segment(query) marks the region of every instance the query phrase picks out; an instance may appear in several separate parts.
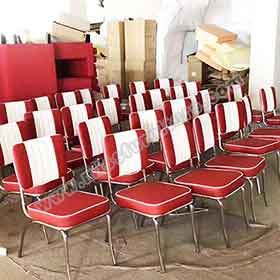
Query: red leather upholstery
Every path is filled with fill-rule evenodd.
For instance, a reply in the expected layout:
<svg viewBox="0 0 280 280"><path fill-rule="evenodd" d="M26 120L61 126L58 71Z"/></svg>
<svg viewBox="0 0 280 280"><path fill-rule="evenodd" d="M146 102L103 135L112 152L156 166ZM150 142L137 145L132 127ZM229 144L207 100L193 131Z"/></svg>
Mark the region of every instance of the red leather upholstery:
<svg viewBox="0 0 280 280"><path fill-rule="evenodd" d="M118 84L110 84L112 85L108 85L104 86L103 90L104 98L118 98L121 102L123 95L123 90L122 90L120 85Z"/></svg>
<svg viewBox="0 0 280 280"><path fill-rule="evenodd" d="M186 88L185 86L179 85L180 86L171 87L170 92L170 97L172 100L185 98L187 97L187 93Z"/></svg>
<svg viewBox="0 0 280 280"><path fill-rule="evenodd" d="M142 93L144 94L138 94L130 95L129 98L129 102L130 112L135 112L148 110L153 108L152 107L151 100L147 93Z"/></svg>
<svg viewBox="0 0 280 280"><path fill-rule="evenodd" d="M241 99L245 96L245 87L239 84L235 84L228 87L228 102L237 101Z"/></svg>
<svg viewBox="0 0 280 280"><path fill-rule="evenodd" d="M257 128L249 135L250 137L259 138L265 138L272 139L280 141L280 129L276 128Z"/></svg>
<svg viewBox="0 0 280 280"><path fill-rule="evenodd" d="M184 87L186 92L187 92L187 96L197 95L200 90L202 90L202 86L200 82L190 82L182 81L181 85Z"/></svg>
<svg viewBox="0 0 280 280"><path fill-rule="evenodd" d="M129 92L130 94L143 93L147 90L149 89L148 83L144 81L137 81L129 83ZM141 92L139 92L138 86L141 82L141 88L145 89L145 91L141 90Z"/></svg>
<svg viewBox="0 0 280 280"><path fill-rule="evenodd" d="M155 79L154 82L154 88L157 89L161 88L166 89L168 89L164 86L168 83L167 82L168 79L169 87L170 88L174 87L174 80L171 78L167 79Z"/></svg>
<svg viewBox="0 0 280 280"><path fill-rule="evenodd" d="M83 103L82 97L79 91L71 91L67 92L57 93L55 96L56 102L59 109L66 107Z"/></svg>
<svg viewBox="0 0 280 280"><path fill-rule="evenodd" d="M67 168L68 167L72 169L75 169L80 167L84 165L83 157L81 152L72 150L68 150L70 151L65 151L65 159L67 164Z"/></svg>
<svg viewBox="0 0 280 280"><path fill-rule="evenodd" d="M157 171L165 172L166 170L166 166L164 156L162 151L158 151L160 152L154 152L156 153L149 154L149 160L154 163L154 170Z"/></svg>
<svg viewBox="0 0 280 280"><path fill-rule="evenodd" d="M266 119L266 123L271 126L279 126L280 124L280 115L276 116L268 117Z"/></svg>
<svg viewBox="0 0 280 280"><path fill-rule="evenodd" d="M57 108L57 107L54 95L50 95L48 96L34 97L35 109L33 110L37 111L44 110L48 110Z"/></svg>
<svg viewBox="0 0 280 280"><path fill-rule="evenodd" d="M192 191L193 195L215 199L224 199L230 196L230 195L244 186L244 178L242 173L237 171L224 170L220 169L201 168L199 169L195 169L175 179L176 183L190 187Z"/></svg>
<svg viewBox="0 0 280 280"><path fill-rule="evenodd" d="M153 217L164 216L170 213L187 205L192 203L192 196L191 191L189 188L167 183L159 182L151 182L139 184L133 187L120 191L116 193L116 201L119 206L123 208L127 208L138 213L148 216Z"/></svg>
<svg viewBox="0 0 280 280"><path fill-rule="evenodd" d="M28 214L32 219L52 226L56 228L63 229L68 229L105 215L110 212L110 203L108 199L104 197L99 195L81 192L73 192L69 193L57 194L39 201L35 202L31 204L27 207Z"/></svg>
<svg viewBox="0 0 280 280"><path fill-rule="evenodd" d="M275 87L270 87L269 89L265 90L266 89L261 89L260 92L260 96L262 108L262 112L265 113L272 112L277 109L277 100Z"/></svg>
<svg viewBox="0 0 280 280"><path fill-rule="evenodd" d="M152 89L154 90L150 90L146 91L147 97L149 101L147 103L152 105L152 109L163 109L163 104L167 99L166 93L164 89Z"/></svg>
<svg viewBox="0 0 280 280"><path fill-rule="evenodd" d="M253 122L258 123L262 123L263 121L263 119L262 112L257 110L254 110L252 111L253 115ZM265 118L270 117L274 116L273 115L273 113L266 113L265 116Z"/></svg>

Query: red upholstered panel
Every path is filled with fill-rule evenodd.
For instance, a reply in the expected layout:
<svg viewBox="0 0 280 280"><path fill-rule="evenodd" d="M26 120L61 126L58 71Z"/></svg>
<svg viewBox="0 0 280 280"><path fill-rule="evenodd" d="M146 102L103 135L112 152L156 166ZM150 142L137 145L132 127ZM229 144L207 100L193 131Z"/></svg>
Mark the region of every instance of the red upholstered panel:
<svg viewBox="0 0 280 280"><path fill-rule="evenodd" d="M0 102L17 101L39 96L54 94L57 90L56 71L55 66L53 45L41 44L25 44L20 45L0 45L0 93L1 91Z"/></svg>
<svg viewBox="0 0 280 280"><path fill-rule="evenodd" d="M139 104L140 95L142 96L144 105L146 110L152 109L152 106L150 97L147 93L143 93L143 94L132 95L129 96L129 104L130 110L131 112L135 112L140 111L139 108L140 105Z"/></svg>
<svg viewBox="0 0 280 280"><path fill-rule="evenodd" d="M232 86L229 86L228 89L228 94L227 92L228 96L228 101L238 101L236 100L235 99L234 90ZM245 88L244 86L240 86L241 88L243 98L245 95Z"/></svg>
<svg viewBox="0 0 280 280"><path fill-rule="evenodd" d="M115 96L110 96L109 89L108 91L108 86L104 86L103 88L103 92L104 98L110 98ZM123 96L123 91L120 85L118 84L114 85L116 86L118 94L118 98L120 99L120 102Z"/></svg>
<svg viewBox="0 0 280 280"><path fill-rule="evenodd" d="M262 108L262 110L264 113L268 113L269 112L268 107L267 100L267 96L265 95L270 94L270 92L266 92L265 89L261 89L260 92L260 96ZM276 92L275 87L271 87L272 92L273 96L274 104L274 109L275 111L277 107Z"/></svg>
<svg viewBox="0 0 280 280"><path fill-rule="evenodd" d="M129 85L129 93L132 94L136 94L137 92L135 85L134 81L133 83L132 81ZM146 91L147 89L148 91L149 87L148 84L145 80L144 82Z"/></svg>

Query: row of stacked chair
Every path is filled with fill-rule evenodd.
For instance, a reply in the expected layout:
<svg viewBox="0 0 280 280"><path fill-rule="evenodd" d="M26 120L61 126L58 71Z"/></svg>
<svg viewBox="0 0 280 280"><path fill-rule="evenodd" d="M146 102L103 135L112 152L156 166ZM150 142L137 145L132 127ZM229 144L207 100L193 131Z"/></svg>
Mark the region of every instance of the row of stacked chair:
<svg viewBox="0 0 280 280"><path fill-rule="evenodd" d="M221 211L221 218L226 246L231 246L226 228L223 200L240 191L242 195L244 217L247 225L251 226L246 214L246 203L244 198L245 180L250 182L250 206L252 213L253 223L257 222L254 207L253 189L255 185L267 204L264 187L265 156L271 153L277 154L279 161L280 131L276 128L258 128L245 137L230 139L234 136L247 134L253 119L253 113L249 96L242 96L241 100L216 105L214 112L210 106L208 94L197 91L193 96L174 100L163 100L158 108L148 107L143 110L132 111L129 116L130 130L113 133L112 126L121 122L121 112L118 98L109 98L97 101L96 106L99 117L94 118L94 103L91 98L86 103L92 104L78 104L79 93L73 93L66 103L63 97L63 105L61 109L52 109L52 100L48 97L50 107L41 111L25 112L23 121L9 122L10 110L4 105L0 108L1 122L6 124L0 125L1 149L1 166L14 163L15 173L2 181L2 186L6 192L20 193L24 212L32 222L41 224L47 238L46 226L61 232L65 245L67 278L71 279L68 246L68 234L71 229L96 219L106 217L108 224L108 237L114 265L116 261L112 241L110 219L110 200L104 196L104 187L108 184L111 202L134 213L152 219L156 228L157 246L161 269L165 272L165 265L161 251L158 219L171 214L177 214L177 210L189 208L192 220L193 234L197 252L199 244L194 223L194 214L193 197L201 197L217 201ZM73 179L72 169L85 165L86 174L95 184L95 194L78 191L53 195L49 193L62 186L67 190L66 184ZM265 119L265 124L277 124L275 88L260 92L265 109L263 116L271 112L270 117ZM227 152L218 155L206 162L202 160L205 153L211 149L215 151L217 147ZM170 183L147 181L156 171L166 175ZM25 195L37 199L31 204L27 205L24 199ZM123 190L115 192L115 185L128 186ZM22 235L19 253L21 257L25 230ZM142 94L135 94L144 98L152 94L151 90ZM188 171L184 175L177 176L177 171ZM161 89L157 95L162 97L166 89ZM160 142L157 150L149 148ZM200 108L194 110L194 104L199 104ZM60 100L56 95L56 103ZM48 198L40 199L48 194Z"/></svg>

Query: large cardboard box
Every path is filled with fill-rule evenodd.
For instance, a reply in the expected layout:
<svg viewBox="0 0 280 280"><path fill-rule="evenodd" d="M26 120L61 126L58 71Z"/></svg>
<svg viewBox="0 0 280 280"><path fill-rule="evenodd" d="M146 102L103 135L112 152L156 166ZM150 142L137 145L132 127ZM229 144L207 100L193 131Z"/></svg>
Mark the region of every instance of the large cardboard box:
<svg viewBox="0 0 280 280"><path fill-rule="evenodd" d="M190 81L202 81L202 62L194 55L187 57L188 71L188 75L187 80Z"/></svg>
<svg viewBox="0 0 280 280"><path fill-rule="evenodd" d="M135 20L125 20L125 45L126 59L133 60L144 60L148 61L151 60L155 60L156 56L156 49L157 29L157 25L156 21L152 20L137 19Z"/></svg>
<svg viewBox="0 0 280 280"><path fill-rule="evenodd" d="M201 51L199 51L198 53L197 51L196 57L203 62L215 69L219 71L222 71L224 68L218 64L213 60L206 54Z"/></svg>
<svg viewBox="0 0 280 280"><path fill-rule="evenodd" d="M108 33L107 37L108 45L108 58L111 60L117 60L124 61L125 59L125 45L124 40L125 42L124 35L124 22L122 21L113 21L108 23Z"/></svg>
<svg viewBox="0 0 280 280"><path fill-rule="evenodd" d="M116 83L120 85L124 90L125 88L125 65L123 61L113 60L107 60L106 68L107 76L107 82L108 84L112 84Z"/></svg>

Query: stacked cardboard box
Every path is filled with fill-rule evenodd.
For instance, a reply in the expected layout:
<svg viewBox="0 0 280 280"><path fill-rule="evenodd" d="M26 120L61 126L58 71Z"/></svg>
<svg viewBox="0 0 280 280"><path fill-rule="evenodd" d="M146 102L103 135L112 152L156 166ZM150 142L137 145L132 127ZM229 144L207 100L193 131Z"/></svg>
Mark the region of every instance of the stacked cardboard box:
<svg viewBox="0 0 280 280"><path fill-rule="evenodd" d="M190 81L202 81L202 62L194 55L190 55L192 56L188 56L187 60L188 68L188 75L187 80Z"/></svg>
<svg viewBox="0 0 280 280"><path fill-rule="evenodd" d="M125 86L125 53L124 26L124 22L120 21L113 21L108 23L108 55L106 63L107 79L108 84L112 83L116 83L120 84L123 89Z"/></svg>
<svg viewBox="0 0 280 280"><path fill-rule="evenodd" d="M146 81L151 84L156 76L156 45L157 25L156 21L152 20L137 19L135 20L125 20L125 61L126 83L128 87L129 82L133 81L142 80Z"/></svg>

